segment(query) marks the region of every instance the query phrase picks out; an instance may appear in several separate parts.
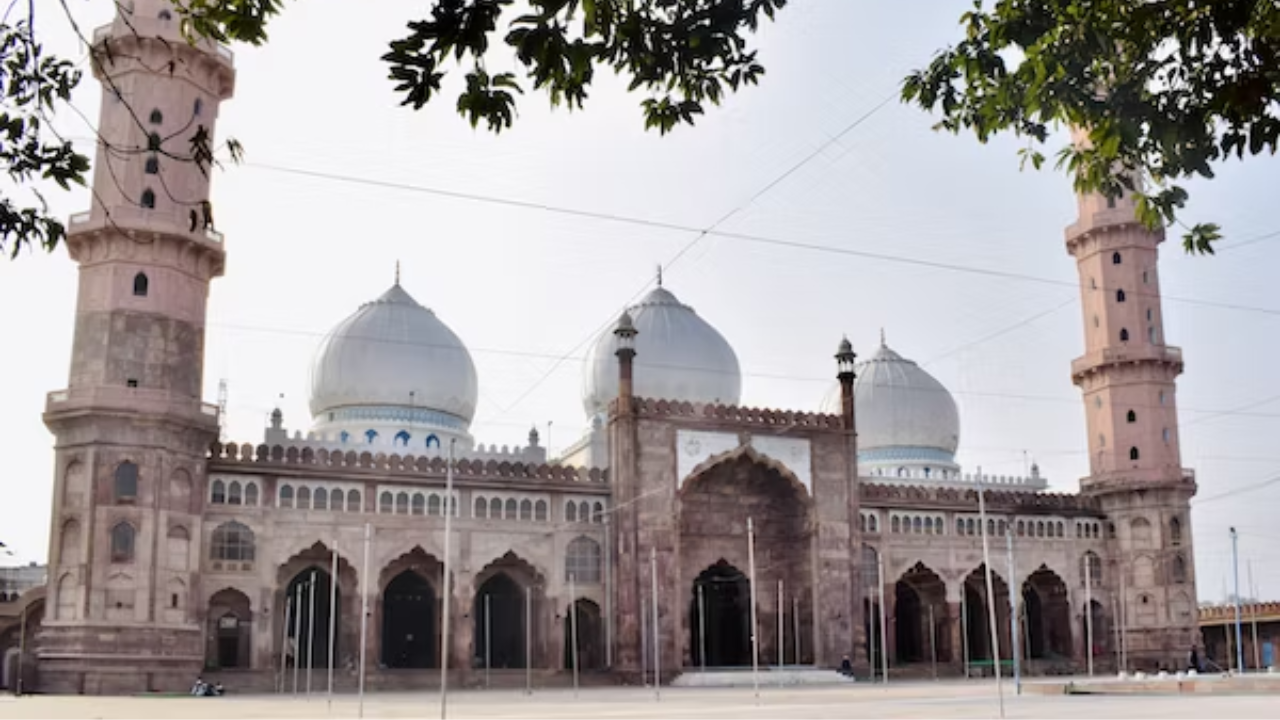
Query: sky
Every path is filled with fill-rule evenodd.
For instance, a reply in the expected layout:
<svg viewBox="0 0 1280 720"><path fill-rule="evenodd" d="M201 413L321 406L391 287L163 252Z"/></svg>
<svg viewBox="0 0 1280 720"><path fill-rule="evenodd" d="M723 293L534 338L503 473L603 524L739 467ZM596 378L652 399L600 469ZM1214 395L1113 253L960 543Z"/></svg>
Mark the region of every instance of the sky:
<svg viewBox="0 0 1280 720"><path fill-rule="evenodd" d="M246 162L228 166L214 179L213 202L228 253L226 274L211 287L204 399L216 403L220 379L229 387L228 435L238 442L260 442L269 411L279 403L288 429L307 429L310 362L323 333L390 286L399 261L403 286L461 336L477 362L481 396L472 434L482 443L521 444L535 424L554 452L578 438L586 427L580 396L582 359L588 341L654 280L656 266L680 256L665 272L665 286L725 334L740 358L746 406L816 410L833 379L835 346L846 333L861 355L873 351L882 327L892 348L920 363L953 391L963 420L959 458L966 470L1014 476L1036 461L1055 491L1074 492L1087 470L1083 406L1068 369L1084 347L1075 267L1062 238L1076 208L1066 175L1019 169L1016 137L980 142L933 131L934 117L896 100L900 80L958 37L967 0L904 4L890 0L806 0L791 4L755 38L767 73L760 85L730 97L696 124L665 137L644 130L638 96L605 72L582 113L553 110L540 94L522 97L516 126L498 136L468 126L445 95L419 112L400 106L379 56L426 3L312 0L288 4L264 48L236 46L237 92L221 109L216 134L245 146ZM1280 257L1280 161L1263 157L1221 165L1214 180L1193 182L1185 222L1218 221L1227 235L1218 257L1187 257L1172 230L1161 260L1166 339L1184 349L1187 367L1178 389L1183 464L1196 469L1200 488L1192 515L1199 597L1221 600L1232 583L1230 526L1238 529L1241 594L1280 597L1280 532L1272 521L1280 493L1280 378L1273 364L1280 346L1280 309L1269 270ZM46 394L67 383L76 291L76 268L61 249L0 262L0 331L7 340L0 400L10 502L0 504L0 531L14 562L43 561L47 554L53 439L41 420ZM37 26L48 49L87 62L58 1L36 0ZM90 149L101 89L88 77L58 127ZM111 3L69 0L68 6L85 29L110 21ZM89 208L88 191L49 192L50 205L63 217Z"/></svg>

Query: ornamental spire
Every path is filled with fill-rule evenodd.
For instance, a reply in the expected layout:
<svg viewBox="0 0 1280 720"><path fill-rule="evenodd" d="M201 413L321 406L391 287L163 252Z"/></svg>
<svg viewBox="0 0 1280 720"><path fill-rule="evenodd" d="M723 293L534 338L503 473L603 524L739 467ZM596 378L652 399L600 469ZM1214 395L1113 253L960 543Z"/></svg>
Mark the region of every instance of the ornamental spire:
<svg viewBox="0 0 1280 720"><path fill-rule="evenodd" d="M881 347L887 347L885 332L883 326L880 329L880 339Z"/></svg>
<svg viewBox="0 0 1280 720"><path fill-rule="evenodd" d="M394 284L399 287L400 283L400 262L398 259L395 263L395 269Z"/></svg>
<svg viewBox="0 0 1280 720"><path fill-rule="evenodd" d="M657 285L660 289L663 285L663 266L659 263L657 267Z"/></svg>

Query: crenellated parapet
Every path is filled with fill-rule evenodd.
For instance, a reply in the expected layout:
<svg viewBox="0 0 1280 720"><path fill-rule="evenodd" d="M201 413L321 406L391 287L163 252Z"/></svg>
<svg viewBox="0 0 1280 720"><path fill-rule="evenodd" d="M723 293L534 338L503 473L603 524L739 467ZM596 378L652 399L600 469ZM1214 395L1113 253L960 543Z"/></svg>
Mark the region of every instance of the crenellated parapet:
<svg viewBox="0 0 1280 720"><path fill-rule="evenodd" d="M746 425L756 425L774 428L781 427L799 427L837 430L844 429L839 415L715 404L697 404L688 402L643 398L631 398L633 412L639 417L700 419ZM619 399L614 399L609 406L610 417L617 415Z"/></svg>
<svg viewBox="0 0 1280 720"><path fill-rule="evenodd" d="M978 492L976 488L943 487L891 484L862 481L860 485L860 497L865 506L914 506L956 509L972 509L978 506ZM987 487L985 499L987 507L994 512L1055 513L1087 515L1098 515L1100 511L1096 499L1076 494L1036 492L992 488Z"/></svg>
<svg viewBox="0 0 1280 720"><path fill-rule="evenodd" d="M1269 602L1241 603L1240 614L1245 622L1250 622L1255 618L1261 622L1272 622L1280 620L1280 602ZM1204 605L1199 608L1199 618L1200 624L1220 625L1234 623L1236 616L1236 606L1232 604Z"/></svg>
<svg viewBox="0 0 1280 720"><path fill-rule="evenodd" d="M295 431L291 437L285 432L268 429L266 434L267 446L275 446L319 449L322 447L330 452L369 452L375 454L399 454L408 450L407 444L394 437L377 436L372 439L362 438L357 442L338 433L308 432ZM472 448L459 450L455 456L475 460L506 462L520 462L528 464L545 464L547 460L546 448L538 445L512 446L478 444ZM424 448L415 448L422 457L447 457L448 449L442 443Z"/></svg>
<svg viewBox="0 0 1280 720"><path fill-rule="evenodd" d="M990 490L1005 489L1039 492L1048 488L1048 479L1034 470L1030 476L1013 476L960 473L929 472L926 468L905 466L894 470L880 468L859 473L870 482L887 485L912 485L963 488L983 486Z"/></svg>
<svg viewBox="0 0 1280 720"><path fill-rule="evenodd" d="M424 475L439 476L445 474L448 458L436 455L410 455L334 450L322 447L218 443L211 444L207 457L210 464L258 466L268 465L307 468L336 468L385 474ZM607 471L596 468L578 468L562 465L479 458L462 458L454 461L454 474L459 480L480 479L506 480L515 479L542 480L554 482L608 483Z"/></svg>

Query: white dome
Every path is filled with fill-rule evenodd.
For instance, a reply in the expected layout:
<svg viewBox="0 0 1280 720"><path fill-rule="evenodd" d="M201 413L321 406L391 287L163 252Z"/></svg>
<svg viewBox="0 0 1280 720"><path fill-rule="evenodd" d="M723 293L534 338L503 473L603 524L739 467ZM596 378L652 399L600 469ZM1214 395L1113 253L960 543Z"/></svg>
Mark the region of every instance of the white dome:
<svg viewBox="0 0 1280 720"><path fill-rule="evenodd" d="M883 460L909 460L951 463L959 442L960 421L957 406L951 394L940 382L913 362L900 356L882 343L871 358L857 364L854 386L855 408L860 462ZM839 384L824 398L823 411L831 413L840 413Z"/></svg>
<svg viewBox="0 0 1280 720"><path fill-rule="evenodd" d="M310 408L317 425L344 422L343 414L350 420L380 420L382 415L424 415L417 422L450 427L465 433L475 413L478 393L477 374L471 356L461 340L428 309L420 305L397 283L376 300L364 304L353 314L337 325L320 344L312 367Z"/></svg>
<svg viewBox="0 0 1280 720"><path fill-rule="evenodd" d="M666 289L658 286L628 310L638 333L635 339L634 395L645 398L734 405L740 403L741 373L736 353L720 333ZM587 356L584 371L583 401L588 417L603 412L618 393L618 360L615 354L617 341L611 325L597 340Z"/></svg>

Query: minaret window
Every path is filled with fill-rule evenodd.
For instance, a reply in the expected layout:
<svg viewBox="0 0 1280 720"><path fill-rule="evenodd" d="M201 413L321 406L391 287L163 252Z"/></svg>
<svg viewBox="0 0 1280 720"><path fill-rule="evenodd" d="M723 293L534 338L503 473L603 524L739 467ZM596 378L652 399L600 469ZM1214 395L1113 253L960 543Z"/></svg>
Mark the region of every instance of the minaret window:
<svg viewBox="0 0 1280 720"><path fill-rule="evenodd" d="M135 539L135 530L128 522L120 522L111 529L111 562L130 562L134 559Z"/></svg>
<svg viewBox="0 0 1280 720"><path fill-rule="evenodd" d="M1100 321L1097 315L1093 316L1093 323L1095 328L1101 327L1100 326Z"/></svg>
<svg viewBox="0 0 1280 720"><path fill-rule="evenodd" d="M153 132L148 135L148 149L152 151L158 151L161 146L161 137L156 133Z"/></svg>
<svg viewBox="0 0 1280 720"><path fill-rule="evenodd" d="M1090 278L1090 289L1096 290L1097 289L1097 285L1096 280L1095 278Z"/></svg>
<svg viewBox="0 0 1280 720"><path fill-rule="evenodd" d="M158 174L159 168L159 162L157 157L151 156L145 162L144 173L153 175Z"/></svg>
<svg viewBox="0 0 1280 720"><path fill-rule="evenodd" d="M1151 321L1153 317L1153 313L1152 309L1148 308L1146 311L1146 316L1148 321Z"/></svg>
<svg viewBox="0 0 1280 720"><path fill-rule="evenodd" d="M1118 289L1116 293L1116 300L1118 303L1122 303L1126 301L1126 297L1125 293L1123 289Z"/></svg>
<svg viewBox="0 0 1280 720"><path fill-rule="evenodd" d="M1144 284L1148 284L1149 281L1148 276L1148 271L1144 270L1142 274L1142 280Z"/></svg>
<svg viewBox="0 0 1280 720"><path fill-rule="evenodd" d="M163 120L163 116L162 112L158 109L153 109L150 113L149 118L149 122L154 125L158 125L162 124Z"/></svg>
<svg viewBox="0 0 1280 720"><path fill-rule="evenodd" d="M1133 410L1129 410L1127 414L1127 423L1136 423L1136 412Z"/></svg>
<svg viewBox="0 0 1280 720"><path fill-rule="evenodd" d="M1154 326L1149 326L1148 330L1149 340L1150 344L1157 344L1157 335Z"/></svg>
<svg viewBox="0 0 1280 720"><path fill-rule="evenodd" d="M1173 582L1179 584L1185 583L1187 574L1186 561L1181 555L1176 555L1173 559L1171 571Z"/></svg>
<svg viewBox="0 0 1280 720"><path fill-rule="evenodd" d="M148 188L143 191L140 201L140 206L147 209L154 209L155 207L156 199L154 191Z"/></svg>
<svg viewBox="0 0 1280 720"><path fill-rule="evenodd" d="M133 280L133 295L137 297L147 297L149 288L149 280L145 273L139 272L135 276Z"/></svg>
<svg viewBox="0 0 1280 720"><path fill-rule="evenodd" d="M116 469L114 475L114 494L117 502L131 502L136 499L138 488L138 466L130 461L124 461Z"/></svg>
<svg viewBox="0 0 1280 720"><path fill-rule="evenodd" d="M203 104L202 99L196 98L193 103L193 113L195 116L199 116L202 114Z"/></svg>
<svg viewBox="0 0 1280 720"><path fill-rule="evenodd" d="M1137 447L1131 447L1129 451L1129 458L1131 461L1135 461L1139 460L1140 453Z"/></svg>
<svg viewBox="0 0 1280 720"><path fill-rule="evenodd" d="M1122 328L1120 332L1120 342L1129 342L1129 334L1127 329Z"/></svg>
<svg viewBox="0 0 1280 720"><path fill-rule="evenodd" d="M1170 437L1170 433L1167 427L1162 430L1162 438L1164 443L1169 443Z"/></svg>
<svg viewBox="0 0 1280 720"><path fill-rule="evenodd" d="M1180 546L1182 542L1182 526L1179 518L1175 517L1170 520L1169 527L1170 544L1175 547Z"/></svg>
<svg viewBox="0 0 1280 720"><path fill-rule="evenodd" d="M1113 265L1118 265L1122 264L1122 258L1120 252L1114 252L1112 256L1112 261Z"/></svg>
<svg viewBox="0 0 1280 720"><path fill-rule="evenodd" d="M1158 397L1159 402L1160 406L1165 404L1165 394L1163 390L1161 390Z"/></svg>
<svg viewBox="0 0 1280 720"><path fill-rule="evenodd" d="M158 19L162 21L170 21L172 18L172 16L168 9L162 9L158 14Z"/></svg>
<svg viewBox="0 0 1280 720"><path fill-rule="evenodd" d="M1112 197L1107 197L1107 205L1108 209L1114 209L1116 206L1116 198Z"/></svg>

